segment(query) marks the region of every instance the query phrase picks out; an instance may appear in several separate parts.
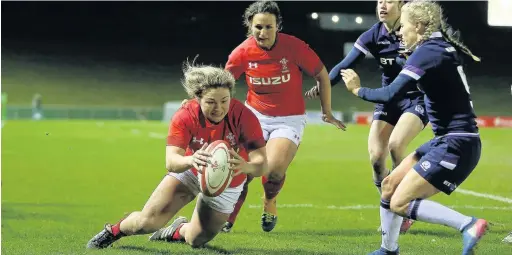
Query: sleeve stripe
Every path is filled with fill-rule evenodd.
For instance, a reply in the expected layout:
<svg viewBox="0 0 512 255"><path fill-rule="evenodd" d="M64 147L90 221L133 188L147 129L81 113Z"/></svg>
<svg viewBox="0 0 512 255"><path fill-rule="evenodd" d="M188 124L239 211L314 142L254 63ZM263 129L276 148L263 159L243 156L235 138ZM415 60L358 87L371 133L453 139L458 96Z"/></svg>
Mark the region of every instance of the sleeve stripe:
<svg viewBox="0 0 512 255"><path fill-rule="evenodd" d="M354 45L354 47L361 51L363 54L368 55L369 51L362 46L356 42Z"/></svg>
<svg viewBox="0 0 512 255"><path fill-rule="evenodd" d="M417 74L412 71L405 69L403 69L400 73L404 74L416 80L418 80L422 77L421 76Z"/></svg>
<svg viewBox="0 0 512 255"><path fill-rule="evenodd" d="M446 49L446 51L451 52L453 52L457 50L453 47L449 47L444 49Z"/></svg>
<svg viewBox="0 0 512 255"><path fill-rule="evenodd" d="M416 67L409 64L409 65L406 64L403 69L403 70L407 70L412 72L419 76L420 77L424 75L425 73L426 72L421 69Z"/></svg>

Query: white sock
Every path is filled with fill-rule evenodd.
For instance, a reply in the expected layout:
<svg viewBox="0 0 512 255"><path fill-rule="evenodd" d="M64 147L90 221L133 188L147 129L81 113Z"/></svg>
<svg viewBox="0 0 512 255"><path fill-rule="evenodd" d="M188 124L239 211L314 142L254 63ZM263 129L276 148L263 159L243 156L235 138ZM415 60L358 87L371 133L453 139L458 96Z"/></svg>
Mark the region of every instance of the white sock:
<svg viewBox="0 0 512 255"><path fill-rule="evenodd" d="M380 213L382 233L382 242L381 247L382 247L389 251L396 251L398 248L398 241L400 229L403 219L404 218L392 212L389 208L389 201L382 199L381 200Z"/></svg>
<svg viewBox="0 0 512 255"><path fill-rule="evenodd" d="M433 201L427 200L422 200L418 199L410 202L408 211L408 215L411 219L436 224L440 224L448 226L461 231L472 221L472 217L467 216L447 207Z"/></svg>

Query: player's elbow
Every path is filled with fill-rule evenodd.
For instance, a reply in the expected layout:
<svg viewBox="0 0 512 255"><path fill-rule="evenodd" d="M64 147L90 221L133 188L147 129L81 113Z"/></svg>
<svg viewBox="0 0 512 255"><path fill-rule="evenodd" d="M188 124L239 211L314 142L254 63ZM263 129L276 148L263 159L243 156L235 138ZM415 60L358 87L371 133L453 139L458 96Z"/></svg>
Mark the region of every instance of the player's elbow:
<svg viewBox="0 0 512 255"><path fill-rule="evenodd" d="M187 169L191 168L191 166L189 157L185 156L184 157L185 151L185 150L181 148L173 146L167 146L166 150L165 161L165 166L167 170L168 171L177 173L185 171Z"/></svg>
<svg viewBox="0 0 512 255"><path fill-rule="evenodd" d="M166 170L169 172L173 172L173 168L174 170L172 163L167 160L166 159L165 166Z"/></svg>
<svg viewBox="0 0 512 255"><path fill-rule="evenodd" d="M170 157L166 157L165 166L168 172L172 172L177 173L183 172L185 170L189 168L183 163L179 164L181 163L175 158L177 157L168 156Z"/></svg>
<svg viewBox="0 0 512 255"><path fill-rule="evenodd" d="M316 80L321 83L324 82L330 82L330 78L326 68L322 64L322 66L319 72L314 76L315 80Z"/></svg>
<svg viewBox="0 0 512 255"><path fill-rule="evenodd" d="M170 159L166 159L165 166L166 170L169 172L174 172L175 168L173 163Z"/></svg>
<svg viewBox="0 0 512 255"><path fill-rule="evenodd" d="M175 166L174 161L173 163L173 158L171 153L167 153L167 154L165 158L165 168L170 172L174 172Z"/></svg>
<svg viewBox="0 0 512 255"><path fill-rule="evenodd" d="M388 103L394 99L394 96L391 94L387 94L385 95L381 98L382 103L383 102L384 103Z"/></svg>

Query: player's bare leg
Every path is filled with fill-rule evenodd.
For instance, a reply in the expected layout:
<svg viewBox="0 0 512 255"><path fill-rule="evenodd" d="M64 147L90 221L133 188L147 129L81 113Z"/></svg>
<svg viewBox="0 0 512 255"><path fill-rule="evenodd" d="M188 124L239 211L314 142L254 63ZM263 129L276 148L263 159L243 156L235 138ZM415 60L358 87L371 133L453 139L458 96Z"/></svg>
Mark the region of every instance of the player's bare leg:
<svg viewBox="0 0 512 255"><path fill-rule="evenodd" d="M377 188L379 194L382 194L381 186L384 178L389 175L390 171L386 169L386 159L389 152L388 148L389 138L393 130L394 126L384 121L379 120L372 121L368 138L368 150L370 158L370 162L373 170L373 180L374 184ZM381 232L381 228L379 225L378 231Z"/></svg>
<svg viewBox="0 0 512 255"><path fill-rule="evenodd" d="M194 199L194 195L178 180L171 176L165 176L153 193L141 211L134 212L114 225L107 224L104 229L90 240L87 245L87 248L106 248L119 239L124 236L146 234L153 232L164 226L180 209Z"/></svg>
<svg viewBox="0 0 512 255"><path fill-rule="evenodd" d="M389 138L388 147L391 157L393 164L393 168L399 165L404 158L407 147L418 134L422 131L424 127L422 122L420 118L414 114L409 112L406 112L402 114L394 128Z"/></svg>
<svg viewBox="0 0 512 255"><path fill-rule="evenodd" d="M170 226L159 230L152 235L150 239L156 241L161 240L170 242L183 241L189 244L194 248L201 247L212 239L217 235L228 218L229 214L216 211L208 206L202 199L202 194L199 194L194 212L190 222L187 222L186 218L182 217L177 218Z"/></svg>
<svg viewBox="0 0 512 255"><path fill-rule="evenodd" d="M269 170L267 175L262 178L262 181L265 192L264 203L264 211L261 219L262 229L267 232L273 230L277 222L277 205L276 198L280 191L284 183L286 170L292 161L299 147L292 141L286 138L279 137L270 139L267 143L266 146L267 157Z"/></svg>
<svg viewBox="0 0 512 255"><path fill-rule="evenodd" d="M222 229L223 232L228 233L232 230L233 227L237 217L246 198L247 197L249 184L253 179L254 178L249 175L248 174L247 179L247 180L244 184L243 189L240 195L232 213L230 215L227 221L224 225Z"/></svg>
<svg viewBox="0 0 512 255"><path fill-rule="evenodd" d="M380 120L374 120L371 125L369 134L368 139L368 149L370 158L370 162L372 166L373 170L373 181L381 195L381 184L383 179L389 174L389 170L386 169L386 160L388 153L388 145L389 139L394 127L390 124L384 121Z"/></svg>
<svg viewBox="0 0 512 255"><path fill-rule="evenodd" d="M404 156L407 147L410 143L423 129L423 123L420 118L416 115L409 112L405 112L400 118L394 128L389 138L388 147L391 157L393 164L393 169L400 164ZM412 219L404 218L400 229L400 233L404 234L407 232L414 222Z"/></svg>

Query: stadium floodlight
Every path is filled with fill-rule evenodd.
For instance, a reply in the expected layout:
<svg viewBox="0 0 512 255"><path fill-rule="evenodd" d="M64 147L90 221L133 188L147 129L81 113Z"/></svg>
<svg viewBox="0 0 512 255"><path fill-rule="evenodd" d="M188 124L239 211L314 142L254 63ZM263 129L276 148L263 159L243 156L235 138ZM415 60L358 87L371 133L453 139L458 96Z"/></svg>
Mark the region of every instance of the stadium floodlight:
<svg viewBox="0 0 512 255"><path fill-rule="evenodd" d="M312 13L311 14L311 18L315 20L318 19L319 16L318 13L314 12Z"/></svg>
<svg viewBox="0 0 512 255"><path fill-rule="evenodd" d="M338 23L339 22L339 18L338 15L333 15L331 19L333 23Z"/></svg>
<svg viewBox="0 0 512 255"><path fill-rule="evenodd" d="M488 0L488 12L487 10L488 17L488 25L491 26L512 27L512 0Z"/></svg>
<svg viewBox="0 0 512 255"><path fill-rule="evenodd" d="M368 30L374 23L379 22L378 17L374 14L366 14L342 13L330 12L322 13L318 12L319 15L317 21L319 22L313 22L323 30L340 31L358 31L362 32ZM309 20L311 12L306 15ZM359 19L361 23L358 23Z"/></svg>

